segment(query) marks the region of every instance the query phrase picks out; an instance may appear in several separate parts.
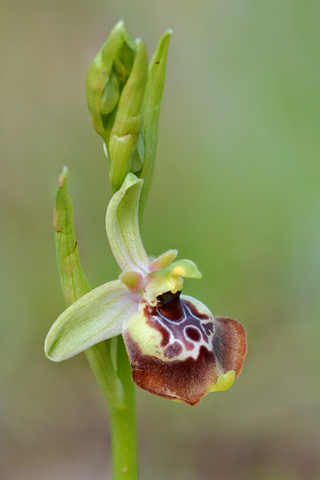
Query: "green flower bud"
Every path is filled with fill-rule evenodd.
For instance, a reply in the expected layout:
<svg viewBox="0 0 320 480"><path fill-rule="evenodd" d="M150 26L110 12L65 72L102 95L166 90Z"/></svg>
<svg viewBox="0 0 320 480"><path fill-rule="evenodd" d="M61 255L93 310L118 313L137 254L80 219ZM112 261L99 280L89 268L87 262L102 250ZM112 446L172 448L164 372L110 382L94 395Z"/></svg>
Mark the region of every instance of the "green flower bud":
<svg viewBox="0 0 320 480"><path fill-rule="evenodd" d="M132 159L134 154L137 150L142 123L142 108L143 104L145 87L147 79L148 67L148 61L146 48L144 44L141 40L136 40L136 45L137 51L130 75L121 93L114 123L110 135L109 144L107 147L110 158L110 171L109 176L112 187L116 190L120 188L126 175L131 171Z"/></svg>
<svg viewBox="0 0 320 480"><path fill-rule="evenodd" d="M141 134L142 122L142 110L148 71L148 59L145 45L140 39L134 41L125 29L123 22L119 22L111 32L107 40L94 60L87 76L87 102L93 125L98 134L102 137L105 145L105 151L110 161L110 181L114 190L118 190L122 184L125 177L130 171L136 173L142 170L144 158L144 140Z"/></svg>
<svg viewBox="0 0 320 480"><path fill-rule="evenodd" d="M136 50L135 44L132 38L126 30L122 21L114 27L106 41L93 61L87 76L86 89L87 103L93 126L99 135L103 138L104 141L108 146L110 133L114 119L114 111L119 100L121 91L131 71L132 66Z"/></svg>
<svg viewBox="0 0 320 480"><path fill-rule="evenodd" d="M123 22L119 22L111 32L107 40L94 60L87 76L87 102L93 126L104 142L104 150L109 160L110 171L109 178L114 191L119 190L127 174L131 172L144 180L140 206L140 223L153 176L153 172L158 140L158 127L164 86L168 48L172 30L167 30L160 39L149 66L145 44L138 38L135 42L125 28Z"/></svg>

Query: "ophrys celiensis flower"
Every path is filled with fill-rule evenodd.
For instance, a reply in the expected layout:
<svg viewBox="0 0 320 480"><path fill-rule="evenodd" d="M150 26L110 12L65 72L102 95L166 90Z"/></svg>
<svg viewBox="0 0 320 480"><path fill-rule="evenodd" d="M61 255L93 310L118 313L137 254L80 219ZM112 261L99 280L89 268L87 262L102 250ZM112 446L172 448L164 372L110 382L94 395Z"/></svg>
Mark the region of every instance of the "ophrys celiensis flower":
<svg viewBox="0 0 320 480"><path fill-rule="evenodd" d="M228 389L242 370L246 353L246 339L243 327L235 320L214 317L205 305L198 300L182 294L183 278L202 278L195 264L189 260L176 261L177 251L172 249L151 262L141 241L138 218L139 200L143 181L129 172L120 190L112 198L107 209L106 222L107 235L114 256L122 272L119 279L102 285L83 296L64 311L56 321L48 333L45 343L46 354L53 361L65 360L87 349L97 343L122 333L131 364L133 379L138 386L157 395L195 405L209 392Z"/></svg>

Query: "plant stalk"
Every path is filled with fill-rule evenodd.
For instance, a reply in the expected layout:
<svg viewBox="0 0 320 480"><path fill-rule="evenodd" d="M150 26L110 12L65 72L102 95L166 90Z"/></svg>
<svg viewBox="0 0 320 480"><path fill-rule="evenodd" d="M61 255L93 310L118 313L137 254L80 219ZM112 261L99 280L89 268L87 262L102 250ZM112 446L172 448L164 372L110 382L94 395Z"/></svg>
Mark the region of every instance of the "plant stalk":
<svg viewBox="0 0 320 480"><path fill-rule="evenodd" d="M133 480L138 480L138 455L137 432L136 411L135 390L135 386L131 378L131 368L123 341L122 337L117 337L118 343L119 368L118 372L124 391L124 403L123 407L109 406L112 431L112 446L113 468L113 480L124 480L128 479Z"/></svg>

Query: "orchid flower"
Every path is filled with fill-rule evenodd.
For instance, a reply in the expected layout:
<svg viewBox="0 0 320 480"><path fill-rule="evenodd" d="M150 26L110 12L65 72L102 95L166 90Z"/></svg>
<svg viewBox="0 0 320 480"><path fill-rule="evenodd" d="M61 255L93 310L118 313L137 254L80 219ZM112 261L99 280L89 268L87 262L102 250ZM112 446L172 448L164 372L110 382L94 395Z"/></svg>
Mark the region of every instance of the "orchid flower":
<svg viewBox="0 0 320 480"><path fill-rule="evenodd" d="M197 266L190 260L175 260L178 252L172 249L151 262L140 238L138 215L140 194L143 181L130 172L118 191L113 196L108 206L106 218L106 229L112 252L122 272L118 280L111 281L87 293L66 309L51 327L45 342L45 351L48 358L54 361L63 361L106 339L122 334L132 368L133 381L141 388L159 396L196 405L206 393L228 389L242 370L247 349L245 332L241 324L234 320L214 317L205 305L198 300L181 293L184 278L202 278Z"/></svg>

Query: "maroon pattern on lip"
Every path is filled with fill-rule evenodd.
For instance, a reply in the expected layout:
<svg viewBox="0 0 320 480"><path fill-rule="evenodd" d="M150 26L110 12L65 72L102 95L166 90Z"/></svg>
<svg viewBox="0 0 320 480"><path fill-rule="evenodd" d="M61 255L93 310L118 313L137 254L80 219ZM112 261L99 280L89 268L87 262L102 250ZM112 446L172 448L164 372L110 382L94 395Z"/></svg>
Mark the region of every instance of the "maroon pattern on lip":
<svg viewBox="0 0 320 480"><path fill-rule="evenodd" d="M158 297L159 304L155 307L151 307L145 302L144 314L147 319L147 324L161 333L162 339L160 346L164 347L168 345L170 341L179 341L183 344L187 351L192 351L196 343L203 339L210 349L210 338L214 332L213 319L210 319L208 315L200 313L197 309L191 302L180 299L180 292L174 294L168 292ZM173 356L178 356L182 351ZM174 358L172 356L167 358Z"/></svg>
<svg viewBox="0 0 320 480"><path fill-rule="evenodd" d="M190 327L189 326L186 330L186 334L191 340L195 341L199 341L201 337L201 336L198 330L194 328Z"/></svg>
<svg viewBox="0 0 320 480"><path fill-rule="evenodd" d="M144 354L138 343L132 339L128 330L124 331L123 335L132 368L133 381L141 388L165 398L176 399L191 405L197 404L216 382L220 376L231 370L235 370L235 378L241 373L247 349L245 332L241 324L234 320L225 318L216 318L205 314L201 314L191 300L180 299L180 292L173 297L173 316L170 310L170 297L166 295L165 310L162 303L158 306L152 307L142 300L144 305L143 314L147 325L160 332L162 338L160 344L154 346L154 353ZM181 309L181 316L176 319L178 310ZM179 300L180 307L176 307Z"/></svg>
<svg viewBox="0 0 320 480"><path fill-rule="evenodd" d="M168 346L164 351L164 355L165 357L170 359L181 354L183 349L180 343L176 342L174 342L174 343Z"/></svg>
<svg viewBox="0 0 320 480"><path fill-rule="evenodd" d="M216 318L218 326L218 333L216 337L214 337L213 344L214 350L219 359L220 363L224 370L224 371L235 370L236 374L236 378L242 371L247 350L246 334L242 325L238 322L232 319L220 317Z"/></svg>
<svg viewBox="0 0 320 480"><path fill-rule="evenodd" d="M192 406L197 404L208 391L208 386L218 379L219 373L212 352L209 352L205 347L201 347L199 357L196 359L189 357L183 361L176 360L169 362L165 362L153 356L143 355L138 345L130 338L128 334L124 334L125 341L129 356L132 368L132 377L134 382L141 388L149 392L168 399L176 399Z"/></svg>

